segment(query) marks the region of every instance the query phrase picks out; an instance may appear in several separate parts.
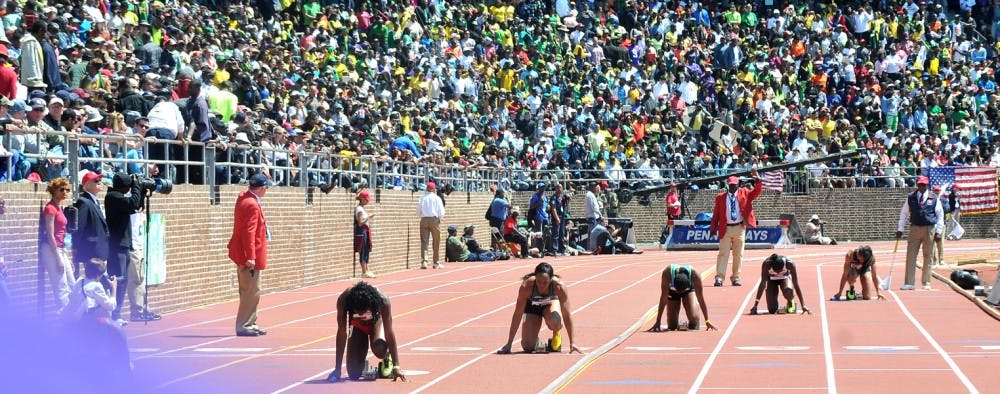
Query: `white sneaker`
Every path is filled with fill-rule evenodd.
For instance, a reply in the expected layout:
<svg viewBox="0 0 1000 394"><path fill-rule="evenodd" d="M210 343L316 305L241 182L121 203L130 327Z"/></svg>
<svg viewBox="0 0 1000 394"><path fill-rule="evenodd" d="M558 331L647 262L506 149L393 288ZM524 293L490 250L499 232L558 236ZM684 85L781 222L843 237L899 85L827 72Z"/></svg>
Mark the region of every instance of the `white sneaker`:
<svg viewBox="0 0 1000 394"><path fill-rule="evenodd" d="M932 290L932 288L930 282L925 282L923 285L923 290Z"/></svg>
<svg viewBox="0 0 1000 394"><path fill-rule="evenodd" d="M422 262L420 268L423 269L427 269L428 267L428 266L427 262Z"/></svg>
<svg viewBox="0 0 1000 394"><path fill-rule="evenodd" d="M443 269L444 267L444 265L443 264L438 262L439 263L434 263L433 266L434 269Z"/></svg>
<svg viewBox="0 0 1000 394"><path fill-rule="evenodd" d="M365 273L364 272L363 277L368 278L375 278L377 277L373 272L369 271Z"/></svg>
<svg viewBox="0 0 1000 394"><path fill-rule="evenodd" d="M915 289L914 285L908 284L904 284L901 288L900 290L913 290Z"/></svg>

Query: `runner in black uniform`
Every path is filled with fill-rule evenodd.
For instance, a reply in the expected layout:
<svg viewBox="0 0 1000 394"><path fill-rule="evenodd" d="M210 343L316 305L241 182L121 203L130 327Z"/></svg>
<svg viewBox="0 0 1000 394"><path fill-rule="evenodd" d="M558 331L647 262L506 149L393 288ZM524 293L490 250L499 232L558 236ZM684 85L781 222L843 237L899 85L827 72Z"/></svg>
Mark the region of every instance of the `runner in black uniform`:
<svg viewBox="0 0 1000 394"><path fill-rule="evenodd" d="M797 293L801 305L802 313L811 313L810 309L805 306L803 296L799 284L795 264L784 255L773 254L762 262L760 285L759 284L755 302L750 311L751 316L758 313L757 308L762 294L767 290L767 303L768 313L774 314L779 312L778 293L782 292L787 302L784 312L791 314L797 313L797 309L794 299Z"/></svg>
<svg viewBox="0 0 1000 394"><path fill-rule="evenodd" d="M860 279L862 290L862 298L865 300L870 300L872 291L874 291L877 299L882 300L886 299L880 293L878 284L880 280L877 274L875 262L876 261L871 248L866 245L853 250L847 253L845 260L842 276L839 285L838 290L831 299L835 301L842 300L841 296L845 285L849 283L850 287L844 299L849 300L853 300L857 298L854 287L856 282Z"/></svg>
<svg viewBox="0 0 1000 394"><path fill-rule="evenodd" d="M546 351L561 351L561 341L560 330L565 326L570 346L570 353L581 351L573 344L574 335L568 295L566 288L548 263L543 262L537 265L534 272L523 277L511 322L508 341L497 353L509 355L517 327L523 316L521 347L527 353L533 352L541 345L538 338L543 319L548 328L553 331L553 336L546 346Z"/></svg>
<svg viewBox="0 0 1000 394"><path fill-rule="evenodd" d="M401 373L396 338L394 331L391 308L388 298L376 288L362 281L344 291L337 299L337 323L335 368L327 378L328 382L339 382L342 378L341 367L346 356L348 378L355 380L361 379L367 364L366 360L370 344L373 355L380 360L377 373L384 377L393 377L393 380L400 379L405 382L407 378ZM348 327L351 328L348 342Z"/></svg>
<svg viewBox="0 0 1000 394"><path fill-rule="evenodd" d="M700 323L703 317L707 330L713 330L718 329L708 320L707 305L703 296L702 281L697 272L689 265L670 264L663 272L661 276L661 291L655 323L647 332L660 332L664 307L667 306L667 331L678 330L681 325L678 320L682 303L688 319L685 327L689 330L700 330ZM700 316L695 309L695 297L701 310ZM691 296L692 291L695 296Z"/></svg>

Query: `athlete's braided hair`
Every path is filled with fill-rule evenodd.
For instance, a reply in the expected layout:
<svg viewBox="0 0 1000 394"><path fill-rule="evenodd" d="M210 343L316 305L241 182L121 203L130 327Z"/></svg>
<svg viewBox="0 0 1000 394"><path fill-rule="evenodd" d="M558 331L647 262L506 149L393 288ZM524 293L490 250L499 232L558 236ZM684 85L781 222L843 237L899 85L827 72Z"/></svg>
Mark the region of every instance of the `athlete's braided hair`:
<svg viewBox="0 0 1000 394"><path fill-rule="evenodd" d="M533 276L544 274L548 274L552 278L556 278L560 276L554 274L554 270L552 266L547 263L543 262L538 264L533 272L526 275L522 277L522 280L525 280Z"/></svg>

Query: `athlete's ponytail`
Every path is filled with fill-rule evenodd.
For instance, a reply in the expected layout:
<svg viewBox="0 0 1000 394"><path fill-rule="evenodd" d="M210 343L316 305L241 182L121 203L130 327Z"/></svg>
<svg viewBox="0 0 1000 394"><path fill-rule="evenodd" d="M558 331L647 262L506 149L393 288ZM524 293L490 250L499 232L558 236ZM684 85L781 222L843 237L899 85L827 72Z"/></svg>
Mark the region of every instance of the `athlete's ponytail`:
<svg viewBox="0 0 1000 394"><path fill-rule="evenodd" d="M536 276L542 274L548 274L552 278L559 277L554 272L553 267L549 264L544 262L540 262L535 268L533 272L522 277L522 280L525 280L533 276Z"/></svg>

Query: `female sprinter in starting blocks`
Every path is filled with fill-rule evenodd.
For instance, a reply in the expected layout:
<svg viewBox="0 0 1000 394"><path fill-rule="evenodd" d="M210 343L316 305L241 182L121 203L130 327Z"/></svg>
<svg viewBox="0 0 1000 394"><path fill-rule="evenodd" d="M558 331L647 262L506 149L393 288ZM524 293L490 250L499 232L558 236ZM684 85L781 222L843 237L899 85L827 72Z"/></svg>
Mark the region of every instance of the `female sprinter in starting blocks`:
<svg viewBox="0 0 1000 394"><path fill-rule="evenodd" d="M344 291L337 299L337 323L335 368L328 378L329 383L341 381L342 368L346 346L347 357L346 362L348 377L353 380L366 379L373 379L377 376L392 377L394 381L399 379L405 382L406 378L402 373L400 368L396 337L393 329L391 309L389 299L376 288L362 281ZM372 352L380 361L377 369L373 371L368 367L366 360L370 344ZM349 340L347 326L351 327Z"/></svg>
<svg viewBox="0 0 1000 394"><path fill-rule="evenodd" d="M570 347L570 353L576 352L582 353L573 343L573 324L570 312L570 306L568 294L565 286L554 272L551 265L544 262L537 265L534 272L523 277L512 318L507 343L496 353L501 354L509 354L517 328L523 317L521 346L525 353L530 353L543 348L542 352L561 351L561 341L560 330L565 326ZM538 337L543 321L554 334L547 344L543 345Z"/></svg>
<svg viewBox="0 0 1000 394"><path fill-rule="evenodd" d="M773 314L778 313L778 293L781 292L786 300L785 312L789 314L795 314L797 309L794 299L797 293L802 312L811 314L810 309L805 306L803 296L799 284L795 264L784 255L773 254L762 262L760 283L758 287L755 301L749 312L752 316L758 314L757 308L762 295L766 289L768 313Z"/></svg>
<svg viewBox="0 0 1000 394"><path fill-rule="evenodd" d="M661 292L659 300L656 319L653 326L646 331L651 332L671 331L678 330L682 325L679 321L679 314L682 303L689 322L683 324L687 330L700 330L700 320L704 319L706 330L714 330L718 329L708 320L707 305L703 296L702 280L696 271L689 265L670 264L663 272L661 276ZM665 306L667 310L667 330L661 330L661 322ZM701 315L697 313L694 308L695 296L700 307Z"/></svg>
<svg viewBox="0 0 1000 394"><path fill-rule="evenodd" d="M870 246L864 245L847 253L837 293L830 299L834 301L847 300L854 300L858 298L855 289L856 282L860 281L862 293L861 298L870 301L873 290L878 300L885 300L885 297L881 294L879 285L880 281L876 268L876 261ZM842 295L845 285L849 285L849 289L846 295L842 299Z"/></svg>

